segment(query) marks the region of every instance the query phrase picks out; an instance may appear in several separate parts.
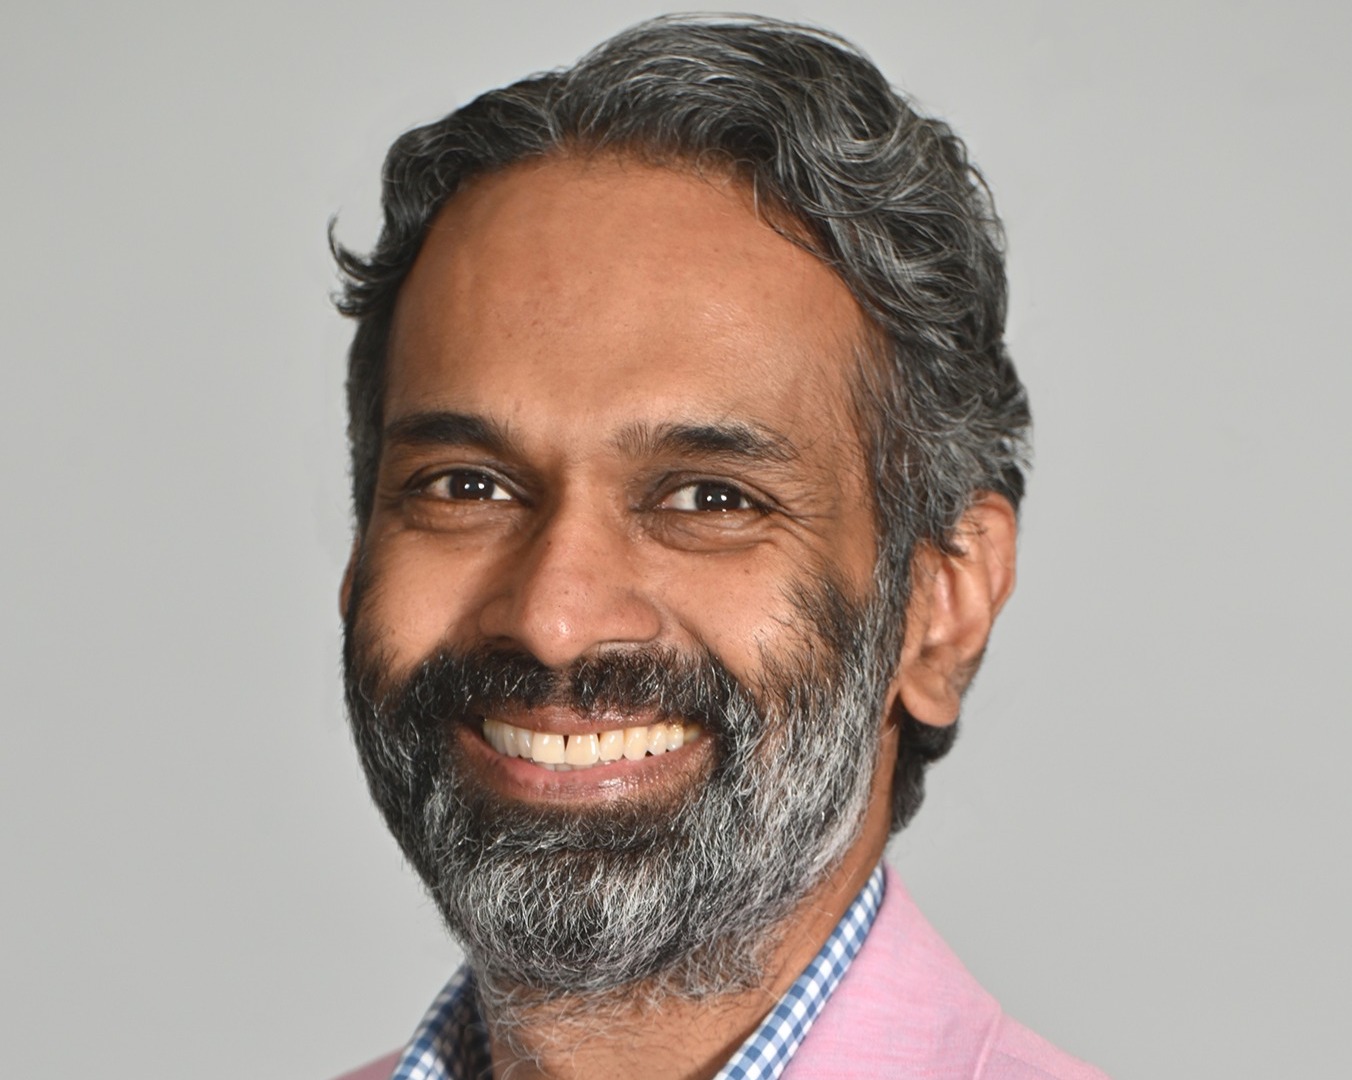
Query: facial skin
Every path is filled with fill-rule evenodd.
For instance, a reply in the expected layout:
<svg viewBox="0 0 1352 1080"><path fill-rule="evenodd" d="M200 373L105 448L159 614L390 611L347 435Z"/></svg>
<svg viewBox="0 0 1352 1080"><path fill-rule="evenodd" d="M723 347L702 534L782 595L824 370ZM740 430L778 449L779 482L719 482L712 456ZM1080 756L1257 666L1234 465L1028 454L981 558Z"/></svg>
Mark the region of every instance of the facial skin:
<svg viewBox="0 0 1352 1080"><path fill-rule="evenodd" d="M729 180L601 157L525 164L471 183L441 213L400 295L390 347L382 452L375 503L344 586L344 607L361 579L350 632L392 685L441 649L525 652L556 672L614 651L668 650L684 656L711 654L738 683L755 691L778 662L789 666L818 644L796 598L826 580L857 605L871 596L876 545L870 495L850 395L852 365L865 331L858 305L834 273L757 217L749 194ZM928 722L952 722L959 693L1012 579L1012 515L998 499L977 506L972 560L922 558L901 661L883 691L868 807L851 846L809 898L766 977L765 996L725 1012L710 1034L731 1048L812 956L880 856L887 836L890 768L897 744L886 719L899 698ZM446 733L479 788L509 806L592 815L677 805L709 778L719 751L708 737L661 756L559 773L498 753L469 725ZM665 720L657 711L596 717L546 703L492 717L535 732L571 735Z"/></svg>
<svg viewBox="0 0 1352 1080"><path fill-rule="evenodd" d="M863 328L858 307L834 273L750 214L749 199L734 186L667 170L601 160L523 166L473 184L442 212L400 296L393 332L377 498L363 544L371 575L380 584L367 615L401 671L442 640L515 643L558 669L598 647L638 644L707 645L736 672L753 670L757 650L783 641L798 620L783 592L785 584L826 565L862 596L874 565L873 526L860 446L848 404L847 359ZM440 411L475 417L504 435L507 447L433 445L402 440L396 433L416 417ZM443 476L454 470L476 471L497 484L489 501L452 501ZM691 508L701 480L743 491L745 509L709 512ZM764 448L702 446L744 435Z"/></svg>

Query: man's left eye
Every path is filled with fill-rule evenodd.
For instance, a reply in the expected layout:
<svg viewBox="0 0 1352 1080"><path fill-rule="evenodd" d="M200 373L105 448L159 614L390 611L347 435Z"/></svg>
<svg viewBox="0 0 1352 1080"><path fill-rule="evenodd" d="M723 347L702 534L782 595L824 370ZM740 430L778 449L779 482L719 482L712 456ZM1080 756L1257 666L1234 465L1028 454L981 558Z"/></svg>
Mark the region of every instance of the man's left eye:
<svg viewBox="0 0 1352 1080"><path fill-rule="evenodd" d="M685 485L676 490L664 500L662 508L681 511L733 511L755 509L756 505L738 488L730 484L718 482L699 482Z"/></svg>

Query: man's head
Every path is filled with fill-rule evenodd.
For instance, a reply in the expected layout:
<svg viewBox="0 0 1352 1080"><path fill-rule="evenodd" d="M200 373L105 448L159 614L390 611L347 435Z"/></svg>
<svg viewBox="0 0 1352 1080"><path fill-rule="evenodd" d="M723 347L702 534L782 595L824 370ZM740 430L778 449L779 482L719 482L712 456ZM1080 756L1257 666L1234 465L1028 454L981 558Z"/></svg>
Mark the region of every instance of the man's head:
<svg viewBox="0 0 1352 1080"><path fill-rule="evenodd" d="M866 61L825 35L777 24L656 21L619 36L571 69L497 91L395 143L386 165L386 229L369 259L338 251L348 281L342 308L359 319L348 384L358 540L345 591L349 701L372 788L398 836L472 954L508 981L562 989L611 986L673 970L692 992L754 976L728 969L728 943L771 928L865 837L871 850L916 810L924 766L947 749L960 696L1007 590L1027 404L1001 344L1005 292L996 219L958 140L939 122L918 118ZM668 757L630 757L631 735L664 748L676 723L699 737ZM512 949L514 911L558 916L532 945ZM558 750L586 768L563 774L540 767ZM666 910L672 925L643 933Z"/></svg>

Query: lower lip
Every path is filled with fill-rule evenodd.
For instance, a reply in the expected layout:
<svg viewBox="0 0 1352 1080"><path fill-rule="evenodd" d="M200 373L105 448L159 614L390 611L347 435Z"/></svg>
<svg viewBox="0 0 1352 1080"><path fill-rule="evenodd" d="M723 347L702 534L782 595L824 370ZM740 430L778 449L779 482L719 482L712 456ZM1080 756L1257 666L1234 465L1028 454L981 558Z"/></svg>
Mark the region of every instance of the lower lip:
<svg viewBox="0 0 1352 1080"><path fill-rule="evenodd" d="M635 792L680 784L684 778L703 769L710 756L711 740L706 735L675 750L637 760L620 760L567 771L556 771L545 768L527 759L502 755L488 744L475 725L457 725L453 735L468 760L493 789L509 797L540 801L606 800L624 798Z"/></svg>

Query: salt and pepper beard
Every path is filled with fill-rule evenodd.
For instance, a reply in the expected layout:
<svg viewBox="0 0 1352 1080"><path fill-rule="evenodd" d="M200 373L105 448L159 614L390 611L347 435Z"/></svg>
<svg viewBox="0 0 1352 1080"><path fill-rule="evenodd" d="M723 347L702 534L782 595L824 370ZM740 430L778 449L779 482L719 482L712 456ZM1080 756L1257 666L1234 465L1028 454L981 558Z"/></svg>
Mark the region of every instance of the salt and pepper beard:
<svg viewBox="0 0 1352 1080"><path fill-rule="evenodd" d="M804 622L801 639L788 655L763 654L754 686L739 681L710 653L687 655L663 647L606 651L559 672L525 653L498 650L436 651L403 678L391 680L377 641L359 625L360 587L349 610L344 659L348 712L372 796L466 954L490 1015L572 999L658 1003L667 994L697 999L760 986L786 918L838 862L860 832L877 760L881 712L900 637L877 602L854 603L836 585L821 582L795 590L794 603ZM497 713L547 704L598 716L603 712L654 713L663 720L700 723L714 750L710 773L675 799L581 809L534 805L504 798L487 788L463 758L452 728Z"/></svg>

